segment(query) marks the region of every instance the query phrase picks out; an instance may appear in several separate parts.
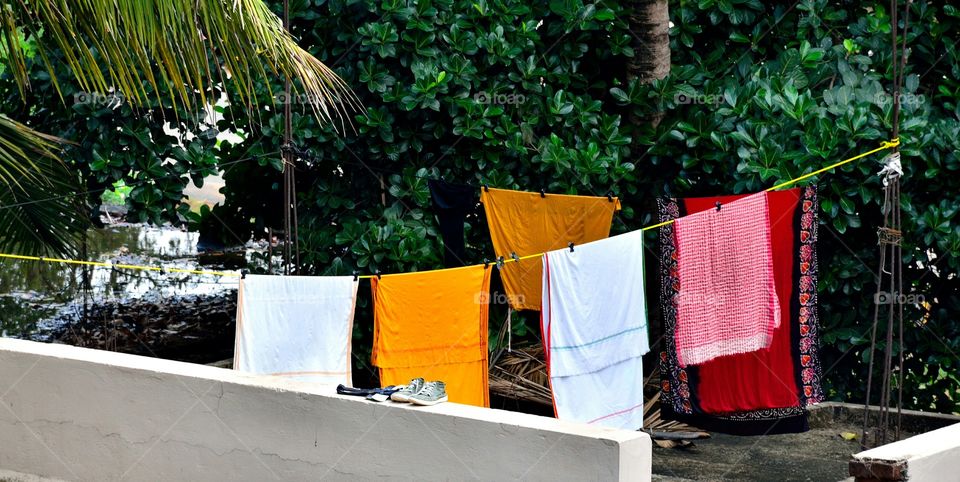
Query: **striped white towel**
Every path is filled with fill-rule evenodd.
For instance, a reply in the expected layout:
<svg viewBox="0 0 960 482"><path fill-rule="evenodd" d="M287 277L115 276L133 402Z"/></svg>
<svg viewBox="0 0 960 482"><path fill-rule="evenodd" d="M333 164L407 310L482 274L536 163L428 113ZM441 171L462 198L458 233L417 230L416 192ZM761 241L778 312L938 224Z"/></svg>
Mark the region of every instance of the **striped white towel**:
<svg viewBox="0 0 960 482"><path fill-rule="evenodd" d="M641 429L643 418L643 381L642 356L649 351L643 277L643 236L640 230L575 247L572 253L568 248L549 252L544 255L542 323L548 367L556 414L561 419L632 430Z"/></svg>

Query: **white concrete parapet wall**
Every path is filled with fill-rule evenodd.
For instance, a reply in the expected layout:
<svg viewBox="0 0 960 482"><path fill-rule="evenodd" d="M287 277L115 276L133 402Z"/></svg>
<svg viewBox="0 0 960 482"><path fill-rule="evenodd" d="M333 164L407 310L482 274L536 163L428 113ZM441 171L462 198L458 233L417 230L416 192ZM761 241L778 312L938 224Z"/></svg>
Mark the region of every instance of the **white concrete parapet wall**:
<svg viewBox="0 0 960 482"><path fill-rule="evenodd" d="M960 480L960 423L958 423L859 453L854 455L850 465L850 474L860 480L886 480L935 481Z"/></svg>
<svg viewBox="0 0 960 482"><path fill-rule="evenodd" d="M67 480L317 480L321 479L494 480L520 479L553 480L651 480L651 441L645 433L600 428L517 413L446 403L427 408L389 402L377 403L335 394L333 388L316 388L205 366L64 346L0 338L0 470Z"/></svg>

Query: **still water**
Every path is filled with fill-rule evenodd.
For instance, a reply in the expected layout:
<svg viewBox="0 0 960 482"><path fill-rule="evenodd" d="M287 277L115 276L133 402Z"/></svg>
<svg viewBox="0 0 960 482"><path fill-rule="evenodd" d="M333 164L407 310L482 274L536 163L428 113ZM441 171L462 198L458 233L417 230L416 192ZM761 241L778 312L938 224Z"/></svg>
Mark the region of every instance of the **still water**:
<svg viewBox="0 0 960 482"><path fill-rule="evenodd" d="M107 301L142 299L159 302L189 295L214 295L237 289L238 277L228 277L93 267L43 262L2 259L0 263L0 335L5 337L38 338L59 326L58 318L66 312L82 310L85 301L90 305ZM197 249L198 234L167 227L122 224L88 231L88 258L93 261L190 269L238 272L238 267L225 267L223 262L203 263ZM89 270L90 290L83 292L83 269ZM247 249L237 253L242 264L254 251Z"/></svg>

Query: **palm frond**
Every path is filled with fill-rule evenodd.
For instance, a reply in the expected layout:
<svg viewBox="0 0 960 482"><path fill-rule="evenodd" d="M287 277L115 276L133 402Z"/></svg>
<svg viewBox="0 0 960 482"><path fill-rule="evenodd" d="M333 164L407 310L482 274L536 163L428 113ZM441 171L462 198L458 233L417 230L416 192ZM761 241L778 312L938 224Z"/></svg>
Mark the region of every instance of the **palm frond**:
<svg viewBox="0 0 960 482"><path fill-rule="evenodd" d="M63 142L61 139L35 131L29 127L0 114L0 185L11 188L23 188L24 184L36 184L45 182L42 166L48 163L38 163L38 159L55 160L59 142Z"/></svg>
<svg viewBox="0 0 960 482"><path fill-rule="evenodd" d="M141 105L166 87L171 99L158 99L191 108L198 102L206 105L208 93L219 86L230 84L241 103L250 108L256 107L255 86L275 76L292 80L295 92L306 97L319 119L343 127L350 122L349 112L364 110L356 96L332 70L300 47L262 0L15 0L4 3L0 16L0 29L10 68L22 92L30 86L18 31L33 36L37 41L39 54L53 77L52 61L66 62L82 89L91 92L118 92L135 105Z"/></svg>
<svg viewBox="0 0 960 482"><path fill-rule="evenodd" d="M60 161L50 156L31 158L27 151L23 151L31 170L29 175L18 175L16 179L0 189L0 252L33 255L73 255L80 244L81 236L90 225L89 218L83 206L84 199L76 194L77 190L76 176ZM11 138L11 130L0 127L0 144L7 145ZM0 126L12 121L0 116ZM13 138L23 133L15 128ZM27 137L38 134L28 130Z"/></svg>
<svg viewBox="0 0 960 482"><path fill-rule="evenodd" d="M256 87L276 77L292 80L294 92L304 96L319 119L342 129L350 122L350 111L363 112L362 104L348 86L329 68L300 47L262 0L11 0L0 4L0 50L23 96L30 87L24 37L32 38L39 59L43 62L62 101L64 96L56 77L55 63L67 64L80 89L92 93L116 93L134 105L146 105L152 94L158 104L192 109L209 104L211 94L230 84L239 102L251 110L256 107ZM0 233L0 251L68 253L89 224L83 208L72 195L75 182L68 169L55 158L59 139L38 132L0 115ZM169 98L159 98L161 92L169 92Z"/></svg>

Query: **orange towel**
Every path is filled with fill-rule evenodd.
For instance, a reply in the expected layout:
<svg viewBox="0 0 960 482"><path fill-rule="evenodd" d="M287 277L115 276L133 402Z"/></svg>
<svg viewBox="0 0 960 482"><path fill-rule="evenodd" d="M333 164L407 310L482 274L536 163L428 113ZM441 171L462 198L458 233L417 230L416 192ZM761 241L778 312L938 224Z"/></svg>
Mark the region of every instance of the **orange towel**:
<svg viewBox="0 0 960 482"><path fill-rule="evenodd" d="M616 198L597 197L549 194L544 197L537 193L495 189L481 189L480 200L484 205L491 238L497 256L509 257L511 252L523 256L565 248L571 242L577 245L608 237L614 212L621 209L620 200ZM538 258L504 264L501 275L510 305L515 309L540 310L542 283L542 259Z"/></svg>
<svg viewBox="0 0 960 482"><path fill-rule="evenodd" d="M487 324L490 277L492 269L479 265L425 272L388 275L371 279L374 307L374 343L371 362L380 369L381 386L407 384L412 378L423 377L428 381L440 380L445 382L450 402L489 407L487 352L488 329Z"/></svg>

